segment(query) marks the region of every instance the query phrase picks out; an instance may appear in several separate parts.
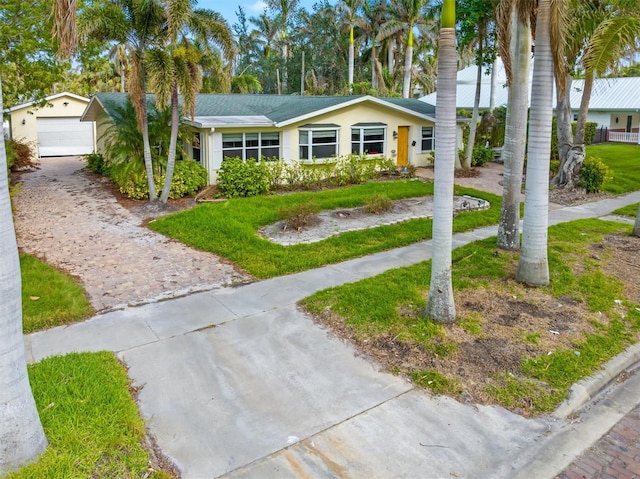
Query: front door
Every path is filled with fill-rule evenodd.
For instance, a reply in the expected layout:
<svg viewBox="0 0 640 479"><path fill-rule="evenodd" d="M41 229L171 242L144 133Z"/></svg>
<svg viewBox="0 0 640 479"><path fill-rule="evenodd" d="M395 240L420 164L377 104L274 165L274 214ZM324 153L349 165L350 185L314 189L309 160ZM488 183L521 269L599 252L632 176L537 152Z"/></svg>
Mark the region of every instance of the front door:
<svg viewBox="0 0 640 479"><path fill-rule="evenodd" d="M398 126L397 151L397 166L401 167L408 165L408 153L409 131L409 126Z"/></svg>
<svg viewBox="0 0 640 479"><path fill-rule="evenodd" d="M632 121L633 117L629 115L627 118L626 132L629 133L632 131Z"/></svg>

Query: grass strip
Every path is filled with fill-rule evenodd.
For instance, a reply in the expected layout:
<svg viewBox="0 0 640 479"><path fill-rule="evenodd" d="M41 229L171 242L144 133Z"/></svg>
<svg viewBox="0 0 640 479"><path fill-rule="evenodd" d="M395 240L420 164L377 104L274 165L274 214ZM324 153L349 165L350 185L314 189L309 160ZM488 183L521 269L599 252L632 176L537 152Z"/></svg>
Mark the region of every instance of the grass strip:
<svg viewBox="0 0 640 479"><path fill-rule="evenodd" d="M49 445L43 455L35 462L14 473L8 474L7 479L81 479L145 478L162 479L171 478L170 473L152 470L149 465L149 453L141 446L145 436L144 423L140 417L135 403L129 392L130 383L125 369L111 352L72 354L50 358L29 366L29 374L36 403Z"/></svg>
<svg viewBox="0 0 640 479"><path fill-rule="evenodd" d="M640 203L625 206L614 211L613 210L613 214L617 215L630 217L634 218L637 216L638 210Z"/></svg>
<svg viewBox="0 0 640 479"><path fill-rule="evenodd" d="M311 269L414 243L431 238L431 219L416 219L392 225L344 233L316 243L285 246L273 243L259 236L256 230L278 220L278 211L282 208L310 202L314 203L322 210L357 207L375 195L383 195L393 200L433 195L433 184L429 182L406 180L405 181L373 182L341 189L280 195L232 199L222 203L204 204L190 210L166 216L150 223L150 228L193 247L227 258L258 278L267 278ZM466 188L456 187L455 194L475 196L489 201L491 206L489 210L459 213L454 220L454 231L459 232L497 223L499 218L501 201L499 196Z"/></svg>
<svg viewBox="0 0 640 479"><path fill-rule="evenodd" d="M73 278L41 261L33 256L24 254L20 258L22 281L23 326L24 332L28 333L72 322L83 320L92 315L94 311L82 287Z"/></svg>
<svg viewBox="0 0 640 479"><path fill-rule="evenodd" d="M560 224L549 228L549 259L551 282L549 286L540 290L556 298L566 298L586 304L590 311L598 311L610 318L609 323L597 324L597 331L587 335L570 349L559 349L546 356L525 358L521 365L521 378L506 372L496 379L499 385L491 387L489 392L497 402L508 408L525 402L533 412L547 412L556 407L566 395L570 386L578 380L591 374L601 365L629 345L640 326L640 305L627 302L628 312L624 322L612 308L624 296L621 281L602 273L597 261L590 259L589 246L602 241L605 236L630 229L615 222L590 219ZM330 313L339 319L341 329L345 328L349 336L372 343L390 337L406 342L408 348L416 346L437 356L446 357L456 350L457 344L446 337L446 328L423 317L430 277L431 261L426 261L412 266L391 270L371 278L323 290L301 301L301 305L313 315L320 316ZM513 276L517 263L517 254L505 252L496 254L495 237L468 244L453 251L453 288L464 296L464 290L480 287L494 288ZM438 393L455 393L458 389L456 378L442 378L432 371L407 371L400 371L412 377L419 385L432 388ZM482 335L477 322L461 318L461 326L473 334ZM570 266L580 259L579 273L575 273ZM535 339L546 330L526 335Z"/></svg>

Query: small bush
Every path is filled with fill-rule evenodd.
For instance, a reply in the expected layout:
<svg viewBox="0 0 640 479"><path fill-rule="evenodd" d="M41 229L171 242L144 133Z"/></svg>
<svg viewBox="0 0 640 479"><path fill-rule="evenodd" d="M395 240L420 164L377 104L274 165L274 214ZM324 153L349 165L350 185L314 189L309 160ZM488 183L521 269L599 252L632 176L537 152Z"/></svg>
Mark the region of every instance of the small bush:
<svg viewBox="0 0 640 479"><path fill-rule="evenodd" d="M104 159L103 155L98 153L93 153L85 155L86 164L87 168L95 173L102 174L102 175L107 174L108 169Z"/></svg>
<svg viewBox="0 0 640 479"><path fill-rule="evenodd" d="M600 191L603 185L608 179L608 168L599 157L590 157L585 160L580 175L580 180L579 185L585 188L588 193L595 193Z"/></svg>
<svg viewBox="0 0 640 479"><path fill-rule="evenodd" d="M492 148L480 147L477 146L473 148L472 159L472 166L477 166L481 167L492 160L494 155L494 152Z"/></svg>
<svg viewBox="0 0 640 479"><path fill-rule="evenodd" d="M36 157L30 144L19 140L11 139L9 140L5 140L5 144L7 164L7 169L13 171L20 168L33 166L33 159Z"/></svg>
<svg viewBox="0 0 640 479"><path fill-rule="evenodd" d="M374 214L381 214L389 211L393 208L393 203L391 199L384 195L380 195L376 194L364 200L364 206L367 213Z"/></svg>
<svg viewBox="0 0 640 479"><path fill-rule="evenodd" d="M146 172L134 172L125 179L120 175L112 178L119 187L120 192L132 199L144 199L149 197L149 192Z"/></svg>
<svg viewBox="0 0 640 479"><path fill-rule="evenodd" d="M218 184L221 192L228 197L245 197L254 196L268 192L272 181L266 162L258 162L252 159L244 161L237 157L231 158L227 157L222 161L222 166L218 174Z"/></svg>
<svg viewBox="0 0 640 479"><path fill-rule="evenodd" d="M189 159L176 162L170 190L169 194L169 198L173 199L177 199L194 194L207 185L207 171L199 162ZM159 192L164 184L165 178L164 174L156 182L156 187Z"/></svg>
<svg viewBox="0 0 640 479"><path fill-rule="evenodd" d="M317 219L316 215L320 208L313 202L307 202L281 208L278 211L278 219L285 221L285 229L292 229L299 231L305 227L314 224Z"/></svg>

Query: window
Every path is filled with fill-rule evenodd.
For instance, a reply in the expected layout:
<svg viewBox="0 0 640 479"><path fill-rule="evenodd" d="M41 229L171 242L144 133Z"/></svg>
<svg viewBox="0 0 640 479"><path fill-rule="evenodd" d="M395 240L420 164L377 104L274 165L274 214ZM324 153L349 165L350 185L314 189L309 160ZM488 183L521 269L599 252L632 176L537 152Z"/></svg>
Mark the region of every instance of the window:
<svg viewBox="0 0 640 479"><path fill-rule="evenodd" d="M351 138L352 146L351 150L353 154L364 155L378 155L383 154L384 150L385 142L386 125L379 124L371 125L362 124L360 125L354 125L351 130Z"/></svg>
<svg viewBox="0 0 640 479"><path fill-rule="evenodd" d="M304 128L299 130L300 160L308 160L329 158L338 156L338 125L332 125L330 126L321 126Z"/></svg>
<svg viewBox="0 0 640 479"><path fill-rule="evenodd" d="M199 132L195 132L194 134L192 146L192 157L195 161L202 162L201 157L201 137Z"/></svg>
<svg viewBox="0 0 640 479"><path fill-rule="evenodd" d="M280 141L278 132L258 132L254 133L244 133L222 134L222 143L223 157L238 157L244 160L252 158L253 159L280 157L280 149L279 145Z"/></svg>
<svg viewBox="0 0 640 479"><path fill-rule="evenodd" d="M426 151L432 151L434 148L434 127L424 127L424 125L421 129L421 151L425 152Z"/></svg>

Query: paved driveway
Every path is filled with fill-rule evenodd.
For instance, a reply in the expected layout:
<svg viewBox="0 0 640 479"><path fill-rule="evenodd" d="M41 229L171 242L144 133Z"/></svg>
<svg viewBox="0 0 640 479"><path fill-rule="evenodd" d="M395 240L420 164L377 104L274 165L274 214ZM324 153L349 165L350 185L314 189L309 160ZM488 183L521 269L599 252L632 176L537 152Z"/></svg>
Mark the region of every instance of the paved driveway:
<svg viewBox="0 0 640 479"><path fill-rule="evenodd" d="M41 170L22 175L23 187L14 200L18 244L23 252L32 254L78 278L82 283L96 311L104 311L130 304L143 303L196 291L212 289L246 279L230 265L214 255L192 249L141 226L143 219L120 205L103 184L107 181L89 173L84 167L84 160L75 157L41 159Z"/></svg>

